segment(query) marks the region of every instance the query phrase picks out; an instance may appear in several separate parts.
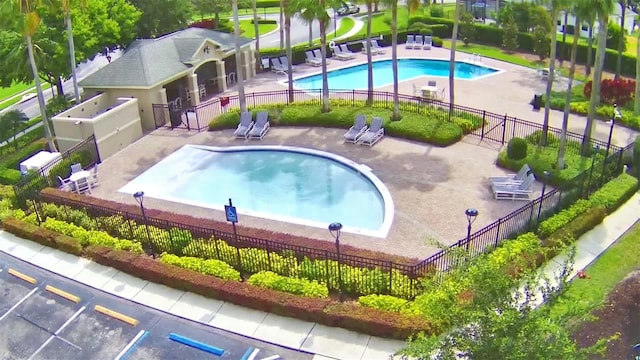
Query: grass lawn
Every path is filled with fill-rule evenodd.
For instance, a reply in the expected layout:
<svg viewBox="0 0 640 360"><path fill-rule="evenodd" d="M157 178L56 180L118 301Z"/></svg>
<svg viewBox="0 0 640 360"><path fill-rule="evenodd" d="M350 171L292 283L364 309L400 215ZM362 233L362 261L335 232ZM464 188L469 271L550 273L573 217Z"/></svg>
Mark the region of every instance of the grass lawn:
<svg viewBox="0 0 640 360"><path fill-rule="evenodd" d="M274 7L272 8L257 8L257 12L258 18L267 14L273 14L281 12L279 7ZM214 18L214 13L208 13L206 14L194 14L191 19L193 21L198 21L204 19ZM238 12L239 16L252 16L253 14L252 9L239 9ZM228 18L232 18L234 14L230 11L228 12L221 12L219 15L221 19Z"/></svg>
<svg viewBox="0 0 640 360"><path fill-rule="evenodd" d="M502 49L489 46L470 43L467 47L461 42L457 42L456 50L461 52L470 53L476 53L484 57L491 58L515 64L527 67L534 68L540 66L540 62L538 61L528 59L516 53L511 54L505 53ZM451 49L451 40L443 40L443 47Z"/></svg>
<svg viewBox="0 0 640 360"><path fill-rule="evenodd" d="M7 99L7 98L11 97L28 89L34 86L33 83L26 84L22 83L15 83L15 82L9 87L0 88L0 105L4 105L4 103Z"/></svg>
<svg viewBox="0 0 640 360"><path fill-rule="evenodd" d="M10 100L5 100L0 103L0 110L2 110L14 104L19 102L21 99L21 97L17 97Z"/></svg>
<svg viewBox="0 0 640 360"><path fill-rule="evenodd" d="M353 18L349 17L344 17L340 20L339 25L337 31L333 31L329 33L327 33L327 40L331 40L337 37L343 36L347 33L352 30L355 25L355 21Z"/></svg>
<svg viewBox="0 0 640 360"><path fill-rule="evenodd" d="M243 37L251 38L255 38L255 27L251 20L240 20L240 28ZM277 28L277 24L259 24L259 34L262 35L272 31Z"/></svg>
<svg viewBox="0 0 640 360"><path fill-rule="evenodd" d="M570 311L582 317L587 317L590 311L604 305L604 301L613 288L631 272L637 269L640 264L640 253L637 249L640 242L640 225L636 225L626 234L595 260L585 271L590 279L574 279L552 310L556 313L563 313Z"/></svg>

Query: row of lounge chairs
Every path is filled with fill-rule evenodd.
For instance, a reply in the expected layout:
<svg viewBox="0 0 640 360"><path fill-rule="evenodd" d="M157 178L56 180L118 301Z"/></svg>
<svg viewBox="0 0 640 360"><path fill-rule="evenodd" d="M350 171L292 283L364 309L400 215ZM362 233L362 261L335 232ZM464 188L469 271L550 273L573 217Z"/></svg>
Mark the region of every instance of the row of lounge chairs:
<svg viewBox="0 0 640 360"><path fill-rule="evenodd" d="M494 199L524 200L529 201L533 191L531 188L536 179L530 167L525 163L519 172L513 175L488 177L489 183L494 194Z"/></svg>
<svg viewBox="0 0 640 360"><path fill-rule="evenodd" d="M371 45L371 51L373 55L384 54L385 54L386 51L384 47L380 46L376 38L375 39L369 40ZM366 40L362 42L363 47L362 48L362 52L366 54L366 50L367 42Z"/></svg>
<svg viewBox="0 0 640 360"><path fill-rule="evenodd" d="M410 49L421 49L430 50L432 46L432 37L427 35L428 36L416 35L407 35L407 40L405 44L405 48Z"/></svg>
<svg viewBox="0 0 640 360"><path fill-rule="evenodd" d="M306 63L313 66L321 66L322 64L322 57L321 50L319 49L312 50L314 51L309 50L305 52L306 56ZM329 61L327 58L327 63L329 63Z"/></svg>
<svg viewBox="0 0 640 360"><path fill-rule="evenodd" d="M355 58L357 54L349 49L348 44L337 44L333 49L333 58L340 60L350 60ZM314 66L322 66L322 55L320 49L316 49L314 50L309 50L305 52L306 58L305 63ZM373 39L374 40L370 40L371 46L371 50L373 55L384 54L386 51L384 47L380 46L377 40ZM366 41L362 41L362 52L366 54ZM329 63L329 59L327 59L327 63Z"/></svg>
<svg viewBox="0 0 640 360"><path fill-rule="evenodd" d="M349 50L348 46L346 44L342 44L340 45L336 45L333 49L335 59L336 58L339 60L350 60L356 57L356 54Z"/></svg>
<svg viewBox="0 0 640 360"><path fill-rule="evenodd" d="M237 138L262 140L270 128L270 123L268 119L268 112L262 111L257 113L255 122L253 121L251 112L242 112L240 118L240 122L234 132L234 136Z"/></svg>
<svg viewBox="0 0 640 360"><path fill-rule="evenodd" d="M373 117L369 128L366 123L366 116L360 114L357 115L353 126L344 135L344 141L351 143L372 146L384 136L384 129L382 126L383 120L379 117Z"/></svg>

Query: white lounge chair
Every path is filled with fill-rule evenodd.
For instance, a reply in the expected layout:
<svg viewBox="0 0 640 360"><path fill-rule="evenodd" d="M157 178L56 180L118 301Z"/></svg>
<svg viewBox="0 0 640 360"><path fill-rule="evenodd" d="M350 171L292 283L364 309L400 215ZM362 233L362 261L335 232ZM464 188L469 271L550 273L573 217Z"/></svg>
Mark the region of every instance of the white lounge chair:
<svg viewBox="0 0 640 360"><path fill-rule="evenodd" d="M432 36L427 36L429 35L425 36L424 37L423 47L422 48L426 50L430 50L432 46Z"/></svg>
<svg viewBox="0 0 640 360"><path fill-rule="evenodd" d="M373 117L370 128L359 138L358 144L367 145L371 147L372 146L383 137L384 133L384 129L382 126L383 120L379 117Z"/></svg>
<svg viewBox="0 0 640 360"><path fill-rule="evenodd" d="M371 40L372 51L374 51L375 50L377 54L385 54L386 52L385 48L379 45L377 39L372 39L374 40Z"/></svg>
<svg viewBox="0 0 640 360"><path fill-rule="evenodd" d="M338 52L341 57L346 60L348 60L352 59L356 57L356 54L349 50L346 44L342 44L337 46Z"/></svg>
<svg viewBox="0 0 640 360"><path fill-rule="evenodd" d="M280 62L285 70L286 71L288 71L289 60L288 59L286 56L283 56L279 58ZM291 62L291 66L292 72L295 72L296 70L296 66L294 66Z"/></svg>
<svg viewBox="0 0 640 360"><path fill-rule="evenodd" d="M412 49L422 49L423 43L423 36L421 35L416 35L414 45Z"/></svg>
<svg viewBox="0 0 640 360"><path fill-rule="evenodd" d="M268 118L268 113L264 111L257 113L255 124L249 133L249 139L256 139L261 140L266 134L270 128L270 124Z"/></svg>
<svg viewBox="0 0 640 360"><path fill-rule="evenodd" d="M246 139L249 135L250 131L253 129L254 125L252 118L252 113L247 111L242 113L240 117L240 122L237 127L237 128L234 132L234 137L239 138Z"/></svg>
<svg viewBox="0 0 640 360"><path fill-rule="evenodd" d="M321 58L317 58L314 54L313 51L308 51L310 50L306 51L305 50L306 58L306 63L313 66L320 66L322 65L322 61Z"/></svg>
<svg viewBox="0 0 640 360"><path fill-rule="evenodd" d="M518 172L519 173L503 176L493 176L488 179L490 184L501 184L499 183L506 184L520 184L526 179L527 175L531 172L531 168L525 163Z"/></svg>
<svg viewBox="0 0 640 360"><path fill-rule="evenodd" d="M531 186L535 181L535 177L533 174L529 174L521 184L512 184L496 183L492 184L492 189L496 200L504 199L515 200L522 200L529 201L531 197L532 193Z"/></svg>
<svg viewBox="0 0 640 360"><path fill-rule="evenodd" d="M353 143L357 143L367 130L366 118L363 114L358 114L354 120L354 124L343 136L345 142Z"/></svg>
<svg viewBox="0 0 640 360"><path fill-rule="evenodd" d="M314 56L322 62L322 51L319 49L314 49L313 52ZM330 60L327 56L326 58L326 63L329 64L330 62Z"/></svg>
<svg viewBox="0 0 640 360"><path fill-rule="evenodd" d="M279 58L271 58L272 68L271 66L272 71L277 72L287 72L287 68L282 64Z"/></svg>
<svg viewBox="0 0 640 360"><path fill-rule="evenodd" d="M405 44L405 48L408 49L412 49L415 43L415 35L407 35L407 40Z"/></svg>

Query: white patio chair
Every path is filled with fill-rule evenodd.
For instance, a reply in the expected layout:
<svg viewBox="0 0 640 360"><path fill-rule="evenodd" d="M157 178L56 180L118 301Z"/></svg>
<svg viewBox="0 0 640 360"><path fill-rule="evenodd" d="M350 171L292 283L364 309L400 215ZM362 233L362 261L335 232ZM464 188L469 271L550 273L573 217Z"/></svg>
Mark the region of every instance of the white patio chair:
<svg viewBox="0 0 640 360"><path fill-rule="evenodd" d="M415 35L407 35L407 40L405 44L405 48L408 49L412 49L415 43Z"/></svg>
<svg viewBox="0 0 640 360"><path fill-rule="evenodd" d="M371 147L383 137L384 133L384 129L382 126L383 120L379 117L373 117L370 128L359 138L358 144L367 145Z"/></svg>
<svg viewBox="0 0 640 360"><path fill-rule="evenodd" d="M252 120L252 113L248 111L241 113L240 121L234 133L235 138L239 138L246 139L249 135L250 132L254 126L254 122Z"/></svg>
<svg viewBox="0 0 640 360"><path fill-rule="evenodd" d="M266 134L270 128L270 124L268 118L268 112L262 111L257 114L255 124L249 133L248 138L251 139L256 139L261 140Z"/></svg>
<svg viewBox="0 0 640 360"><path fill-rule="evenodd" d="M366 115L358 114L354 120L354 124L343 136L345 142L353 143L357 143L367 130L366 119Z"/></svg>
<svg viewBox="0 0 640 360"><path fill-rule="evenodd" d="M78 172L83 171L82 167L80 163L75 163L71 165L70 169L72 174Z"/></svg>
<svg viewBox="0 0 640 360"><path fill-rule="evenodd" d="M531 171L531 169L528 164L524 164L521 168L516 174L512 174L503 176L493 176L488 179L491 185L498 183L507 184L521 184L526 178Z"/></svg>
<svg viewBox="0 0 640 360"><path fill-rule="evenodd" d="M97 186L99 185L98 172L98 164L95 164L93 168L91 170L91 174L89 178L90 187L92 188Z"/></svg>
<svg viewBox="0 0 640 360"><path fill-rule="evenodd" d="M533 174L529 174L524 181L520 184L510 184L496 183L492 184L492 189L496 200L504 199L515 200L521 200L530 201L532 193L531 186L535 181L535 177Z"/></svg>
<svg viewBox="0 0 640 360"><path fill-rule="evenodd" d="M57 177L60 184L59 189L63 191L72 191L74 190L74 186L70 179L63 179L63 178L59 176Z"/></svg>

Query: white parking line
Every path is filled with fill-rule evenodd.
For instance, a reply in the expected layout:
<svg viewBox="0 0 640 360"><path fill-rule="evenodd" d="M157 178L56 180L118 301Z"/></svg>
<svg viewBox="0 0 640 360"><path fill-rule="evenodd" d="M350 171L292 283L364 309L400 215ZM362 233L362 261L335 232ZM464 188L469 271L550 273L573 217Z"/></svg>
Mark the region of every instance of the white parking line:
<svg viewBox="0 0 640 360"><path fill-rule="evenodd" d="M114 359L115 360L119 360L123 358L133 347L141 338L143 336L148 332L144 330L141 330L125 347Z"/></svg>
<svg viewBox="0 0 640 360"><path fill-rule="evenodd" d="M38 290L38 287L37 287L33 289L26 295L13 306L6 312L1 316L0 317L0 321L1 321L5 318L22 303L34 293Z"/></svg>
<svg viewBox="0 0 640 360"><path fill-rule="evenodd" d="M86 309L86 306L83 306L75 313L55 332L27 359L29 360L33 359L39 352L55 338L56 338L59 333L67 326L78 316L80 315L80 313Z"/></svg>

